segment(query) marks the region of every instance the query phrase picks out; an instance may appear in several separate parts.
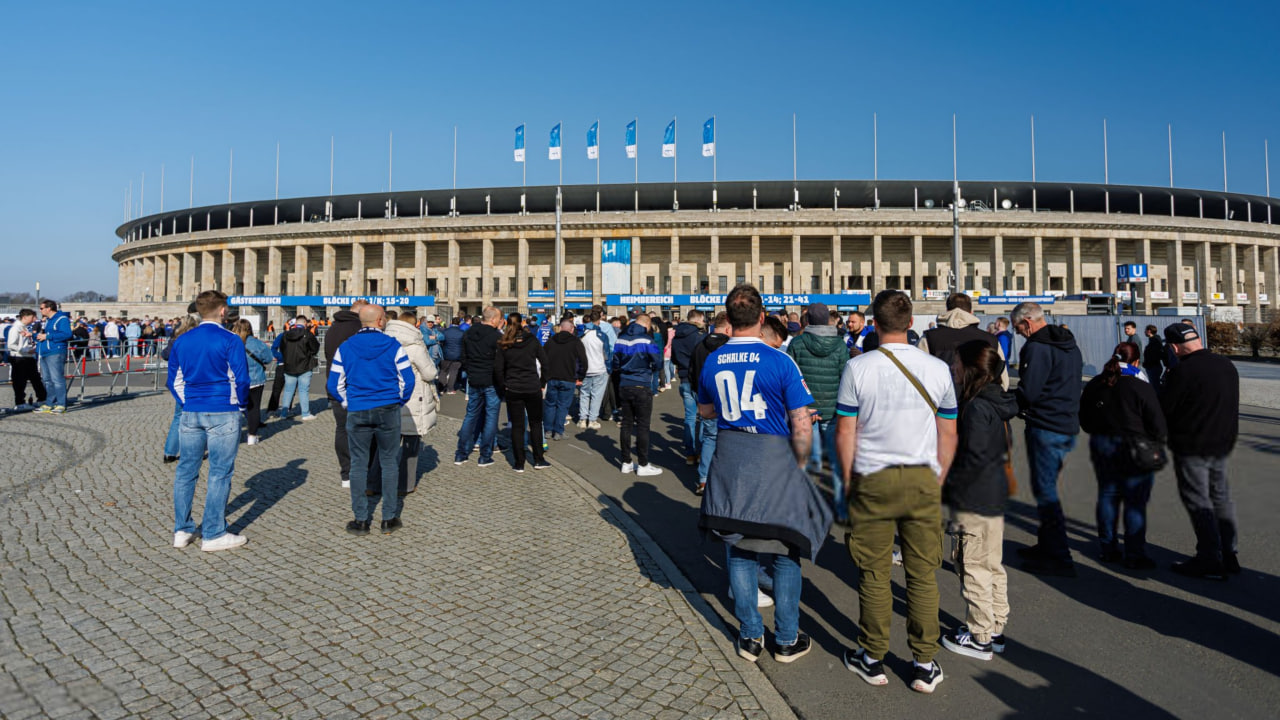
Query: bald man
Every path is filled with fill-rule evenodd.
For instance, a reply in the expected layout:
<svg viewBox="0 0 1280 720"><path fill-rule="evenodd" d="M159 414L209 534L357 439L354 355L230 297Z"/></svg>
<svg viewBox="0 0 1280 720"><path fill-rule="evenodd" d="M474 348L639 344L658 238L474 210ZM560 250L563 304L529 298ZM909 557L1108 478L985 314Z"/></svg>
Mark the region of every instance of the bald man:
<svg viewBox="0 0 1280 720"><path fill-rule="evenodd" d="M399 465L400 433L400 409L411 397L416 382L408 354L398 341L382 332L386 319L384 308L374 305L358 307L361 329L340 345L334 355L327 388L331 396L338 398L347 412L346 427L351 461L350 476L350 493L354 518L345 528L351 535L366 535L370 533L371 514L366 493L371 451L377 450L381 468L395 468ZM399 496L394 492L384 492L381 531L389 534L401 528Z"/></svg>

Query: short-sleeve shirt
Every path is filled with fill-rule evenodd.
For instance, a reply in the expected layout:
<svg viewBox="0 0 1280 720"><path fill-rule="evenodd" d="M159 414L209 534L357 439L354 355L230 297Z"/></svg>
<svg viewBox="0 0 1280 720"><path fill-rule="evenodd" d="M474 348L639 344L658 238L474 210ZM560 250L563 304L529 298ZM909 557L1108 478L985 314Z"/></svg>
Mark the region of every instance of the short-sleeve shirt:
<svg viewBox="0 0 1280 720"><path fill-rule="evenodd" d="M733 338L707 356L698 382L698 403L714 404L718 415L718 428L773 435L790 435L789 411L811 405L814 401L794 360L784 352L771 347L758 338Z"/></svg>
<svg viewBox="0 0 1280 720"><path fill-rule="evenodd" d="M850 360L843 371L837 399L837 416L857 417L857 441L854 471L862 476L896 465L918 466L928 464L936 473L941 471L937 458L937 433L934 413L916 388L891 360L878 351L870 351ZM946 363L910 345L891 342L881 347L890 352L917 378L937 406L937 418L956 419L958 410L952 373Z"/></svg>

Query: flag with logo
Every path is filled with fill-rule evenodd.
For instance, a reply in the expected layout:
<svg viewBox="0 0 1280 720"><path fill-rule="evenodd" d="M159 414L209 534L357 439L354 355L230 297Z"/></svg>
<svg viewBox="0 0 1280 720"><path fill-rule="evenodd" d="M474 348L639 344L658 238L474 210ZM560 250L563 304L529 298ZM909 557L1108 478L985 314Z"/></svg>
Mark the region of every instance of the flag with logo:
<svg viewBox="0 0 1280 720"><path fill-rule="evenodd" d="M598 159L598 121L591 125L587 132L587 155L588 159Z"/></svg>
<svg viewBox="0 0 1280 720"><path fill-rule="evenodd" d="M676 130L676 121L673 119L667 127L664 134L664 138L662 146L662 157L667 158L674 158L676 154L675 134Z"/></svg>
<svg viewBox="0 0 1280 720"><path fill-rule="evenodd" d="M550 133L549 153L548 156L550 160L557 160L561 159L561 126L558 122L552 129Z"/></svg>
<svg viewBox="0 0 1280 720"><path fill-rule="evenodd" d="M705 157L710 157L715 155L715 139L714 116L705 122L703 126L703 134L702 155Z"/></svg>
<svg viewBox="0 0 1280 720"><path fill-rule="evenodd" d="M626 154L628 159L632 159L636 158L637 152L637 121L633 121L627 124L626 129L625 141L626 145Z"/></svg>
<svg viewBox="0 0 1280 720"><path fill-rule="evenodd" d="M521 123L515 130L514 162L525 162L525 143L524 139L525 125Z"/></svg>

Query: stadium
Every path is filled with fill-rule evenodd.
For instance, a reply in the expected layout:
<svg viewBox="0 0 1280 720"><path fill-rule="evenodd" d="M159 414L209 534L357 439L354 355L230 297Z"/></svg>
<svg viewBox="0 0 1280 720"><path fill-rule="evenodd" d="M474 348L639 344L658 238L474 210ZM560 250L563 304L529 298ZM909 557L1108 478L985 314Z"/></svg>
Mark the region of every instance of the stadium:
<svg viewBox="0 0 1280 720"><path fill-rule="evenodd" d="M1245 321L1260 318L1279 294L1280 199L1193 189L1069 183L959 182L960 210L953 213L956 185L948 181L869 181L861 180L582 185L416 191L252 201L169 211L129 221L117 228L118 304L91 313L175 315L202 289L222 289L247 313L257 308L273 320L295 312L324 315L362 295L445 315L476 312L490 303L509 311L551 311L561 290L564 307L608 305L683 308L712 304L738 282L755 282L771 305L796 307L813 300L849 307L865 304L868 295L889 287L909 292L923 314L939 309L948 290L958 285L996 313L1025 297L1041 298L1061 314L1084 314L1089 295L1112 294L1141 314L1179 307L1237 308ZM1145 265L1146 283L1118 281L1116 266ZM563 287L556 288L556 242L561 243Z"/></svg>

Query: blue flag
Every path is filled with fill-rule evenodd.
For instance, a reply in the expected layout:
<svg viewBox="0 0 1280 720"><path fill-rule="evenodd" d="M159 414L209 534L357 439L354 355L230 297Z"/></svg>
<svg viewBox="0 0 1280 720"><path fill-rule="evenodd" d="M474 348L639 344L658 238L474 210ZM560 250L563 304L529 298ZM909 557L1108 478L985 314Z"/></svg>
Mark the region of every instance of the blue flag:
<svg viewBox="0 0 1280 720"><path fill-rule="evenodd" d="M553 160L557 160L561 159L561 126L558 122L552 129L550 133L549 154L549 159Z"/></svg>
<svg viewBox="0 0 1280 720"><path fill-rule="evenodd" d="M674 158L676 153L676 141L675 137L676 129L676 121L673 119L666 129L664 134L664 138L662 146L662 157L670 157Z"/></svg>
<svg viewBox="0 0 1280 720"><path fill-rule="evenodd" d="M521 123L516 129L514 155L514 162L525 162L525 144L524 139L525 125Z"/></svg>
<svg viewBox="0 0 1280 720"><path fill-rule="evenodd" d="M588 128L587 137L587 155L589 159L598 159L598 121Z"/></svg>
<svg viewBox="0 0 1280 720"><path fill-rule="evenodd" d="M715 139L714 116L704 123L703 128L703 136L702 155L705 157L710 157L715 155Z"/></svg>
<svg viewBox="0 0 1280 720"><path fill-rule="evenodd" d="M628 159L636 158L637 150L637 121L634 120L627 124L625 140L626 148L626 152Z"/></svg>

